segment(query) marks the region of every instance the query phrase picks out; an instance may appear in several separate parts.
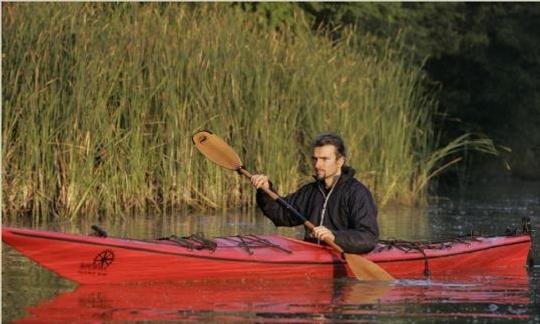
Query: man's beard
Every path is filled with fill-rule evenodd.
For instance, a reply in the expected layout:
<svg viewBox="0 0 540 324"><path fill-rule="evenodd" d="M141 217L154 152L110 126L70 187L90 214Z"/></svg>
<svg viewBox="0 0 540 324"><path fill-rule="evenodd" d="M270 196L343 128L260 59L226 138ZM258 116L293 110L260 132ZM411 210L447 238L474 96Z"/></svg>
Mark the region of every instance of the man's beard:
<svg viewBox="0 0 540 324"><path fill-rule="evenodd" d="M321 175L316 171L314 175L314 177L315 177L317 181L323 181L327 178L326 173L326 172Z"/></svg>
<svg viewBox="0 0 540 324"><path fill-rule="evenodd" d="M326 172L324 175L320 175L316 173L315 174L314 176L317 181L321 181L322 182L326 180L328 178L330 178L334 180L338 177L340 176L336 174L337 172L331 175L326 175Z"/></svg>

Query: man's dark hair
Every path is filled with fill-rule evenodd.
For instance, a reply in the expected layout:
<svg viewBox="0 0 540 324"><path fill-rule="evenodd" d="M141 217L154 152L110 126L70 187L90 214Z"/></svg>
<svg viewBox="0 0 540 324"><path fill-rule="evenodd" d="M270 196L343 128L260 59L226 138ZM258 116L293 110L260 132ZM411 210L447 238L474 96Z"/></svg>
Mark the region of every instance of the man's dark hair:
<svg viewBox="0 0 540 324"><path fill-rule="evenodd" d="M327 145L332 145L335 147L337 155L345 157L347 156L347 151L344 142L341 137L333 133L323 133L316 136L312 143L312 148L319 147Z"/></svg>

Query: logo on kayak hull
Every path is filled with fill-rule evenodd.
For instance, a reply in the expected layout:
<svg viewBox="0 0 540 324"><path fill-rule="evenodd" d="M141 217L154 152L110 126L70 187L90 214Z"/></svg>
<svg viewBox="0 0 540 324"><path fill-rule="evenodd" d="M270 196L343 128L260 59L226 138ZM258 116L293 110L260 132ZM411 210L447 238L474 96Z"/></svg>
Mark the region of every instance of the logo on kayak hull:
<svg viewBox="0 0 540 324"><path fill-rule="evenodd" d="M109 249L105 249L97 254L93 259L91 263L84 262L80 264L79 273L82 273L94 275L107 275L106 269L113 263L115 259L115 255L113 251Z"/></svg>

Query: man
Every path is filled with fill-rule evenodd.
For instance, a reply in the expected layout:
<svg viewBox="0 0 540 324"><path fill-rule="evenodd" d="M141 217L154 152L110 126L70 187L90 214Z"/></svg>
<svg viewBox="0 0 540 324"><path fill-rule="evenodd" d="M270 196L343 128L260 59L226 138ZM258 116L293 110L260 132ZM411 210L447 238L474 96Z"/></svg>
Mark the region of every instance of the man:
<svg viewBox="0 0 540 324"><path fill-rule="evenodd" d="M306 230L305 240L315 242L328 238L349 253L365 253L371 251L376 246L379 234L377 220L377 210L370 191L359 181L354 178L355 170L345 165L346 161L346 149L343 140L335 134L325 133L316 137L312 145L313 151L313 160L315 172L315 181L303 186L297 191L283 198L294 207L311 222L317 226L312 234ZM257 189L257 203L265 215L277 226L297 226L303 223L284 208L265 194L260 188L272 189L266 174L252 175L251 182Z"/></svg>

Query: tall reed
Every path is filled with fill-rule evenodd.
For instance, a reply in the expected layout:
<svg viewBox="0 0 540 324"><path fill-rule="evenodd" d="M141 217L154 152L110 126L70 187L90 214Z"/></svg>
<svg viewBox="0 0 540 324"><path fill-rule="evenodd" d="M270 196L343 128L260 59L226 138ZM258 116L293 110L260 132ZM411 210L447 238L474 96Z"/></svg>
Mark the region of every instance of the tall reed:
<svg viewBox="0 0 540 324"><path fill-rule="evenodd" d="M164 212L187 207L220 209L253 205L253 191L240 178L211 164L194 149L190 137L196 130L209 129L221 136L236 149L249 169L269 174L283 194L294 189L310 175L308 141L319 132L333 130L343 135L350 149L350 163L360 171L359 176L374 191L379 202L402 201L412 202L424 196L431 174L441 159L433 158L436 142L431 118L436 106L433 97L422 92L421 71L409 64L406 57L390 47L383 51L371 52L368 45L374 41L352 42L352 30L340 41L286 27L276 30L256 24L249 15L228 4L139 3L3 3L2 118L2 168L3 212L12 215L71 217L104 214L116 216L153 211Z"/></svg>

